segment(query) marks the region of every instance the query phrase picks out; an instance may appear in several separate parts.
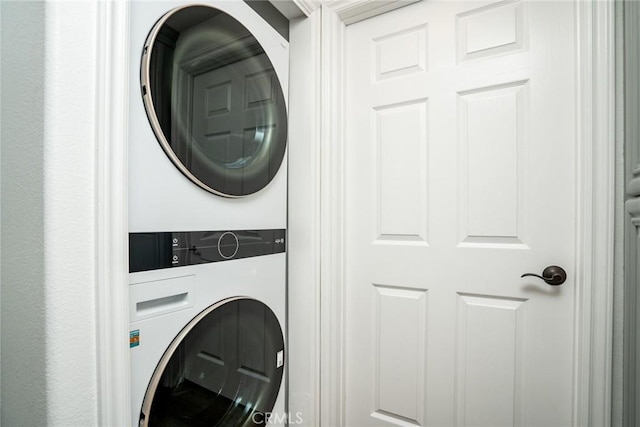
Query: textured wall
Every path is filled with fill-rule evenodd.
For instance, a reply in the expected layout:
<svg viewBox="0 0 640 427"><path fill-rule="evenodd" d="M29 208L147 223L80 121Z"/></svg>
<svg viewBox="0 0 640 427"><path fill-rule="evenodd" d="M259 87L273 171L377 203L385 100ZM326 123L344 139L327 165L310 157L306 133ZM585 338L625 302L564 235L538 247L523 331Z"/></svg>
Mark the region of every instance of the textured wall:
<svg viewBox="0 0 640 427"><path fill-rule="evenodd" d="M1 214L2 255L1 278L1 318L2 424L6 426L19 425L45 425L47 408L45 365L46 344L44 270L43 256L44 222L43 176L44 122L44 3L40 2L2 2L2 21L0 25L2 33L2 69L1 178L2 209Z"/></svg>
<svg viewBox="0 0 640 427"><path fill-rule="evenodd" d="M44 177L45 291L47 339L47 379L48 425L73 426L96 426L96 397L95 246L96 101L96 95L97 2L71 2L49 1L46 8L45 55L45 110Z"/></svg>
<svg viewBox="0 0 640 427"><path fill-rule="evenodd" d="M1 217L1 315L2 425L90 426L97 424L96 391L95 252L95 113L97 4L93 2L49 1L43 2L1 1L2 61L1 181L2 186Z"/></svg>

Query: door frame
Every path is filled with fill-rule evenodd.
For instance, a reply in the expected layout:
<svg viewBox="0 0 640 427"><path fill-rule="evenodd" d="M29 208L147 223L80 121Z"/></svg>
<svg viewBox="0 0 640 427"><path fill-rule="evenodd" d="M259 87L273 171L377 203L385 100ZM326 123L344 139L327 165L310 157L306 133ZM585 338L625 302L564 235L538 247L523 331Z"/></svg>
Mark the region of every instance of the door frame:
<svg viewBox="0 0 640 427"><path fill-rule="evenodd" d="M95 77L96 87L96 133L97 147L95 204L96 214L96 335L97 419L100 426L128 425L131 419L130 402L130 374L128 336L129 327L128 250L128 160L129 50L129 4L127 0L118 0L99 3L97 26L98 43L95 54L98 73Z"/></svg>
<svg viewBox="0 0 640 427"><path fill-rule="evenodd" d="M576 62L577 95L575 101L577 115L576 130L578 145L576 222L576 282L581 284L576 290L574 358L577 362L574 373L573 426L594 426L611 425L611 392L613 313L615 171L615 21L614 0L574 1L577 37ZM343 119L345 110L345 27L351 24L415 2L417 0L329 0L322 5L322 60L319 75L322 103L320 116L321 150L319 156L321 188L318 224L321 231L320 248L321 306L320 361L320 409L321 425L345 426L345 241L345 124Z"/></svg>

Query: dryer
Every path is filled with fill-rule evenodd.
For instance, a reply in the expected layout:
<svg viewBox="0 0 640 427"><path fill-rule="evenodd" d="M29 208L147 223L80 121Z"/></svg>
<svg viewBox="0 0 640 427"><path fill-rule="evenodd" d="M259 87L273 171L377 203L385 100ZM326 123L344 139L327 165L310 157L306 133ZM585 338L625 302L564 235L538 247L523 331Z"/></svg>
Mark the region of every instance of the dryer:
<svg viewBox="0 0 640 427"><path fill-rule="evenodd" d="M242 0L194 4L182 1L133 1L131 7L131 50L129 136L129 228L133 232L269 229L286 228L287 166L287 143L288 41Z"/></svg>

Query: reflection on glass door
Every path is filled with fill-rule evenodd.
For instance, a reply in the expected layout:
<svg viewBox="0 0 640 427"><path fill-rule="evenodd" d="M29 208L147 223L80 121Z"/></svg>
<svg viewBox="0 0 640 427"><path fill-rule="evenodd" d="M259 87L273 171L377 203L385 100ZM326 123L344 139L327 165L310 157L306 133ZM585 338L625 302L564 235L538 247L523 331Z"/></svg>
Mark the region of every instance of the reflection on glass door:
<svg viewBox="0 0 640 427"><path fill-rule="evenodd" d="M143 57L142 81L145 106L154 131L167 155L186 176L202 188L217 194L236 197L252 194L262 189L274 178L284 158L287 136L287 119L284 95L273 66L260 44L243 25L230 16L214 8L205 6L191 6L174 10L161 19L149 35Z"/></svg>
<svg viewBox="0 0 640 427"><path fill-rule="evenodd" d="M143 404L144 425L163 426L247 426L264 424L273 408L279 392L284 368L284 342L281 328L275 315L267 306L256 300L241 298L236 298L215 305L204 311L185 328L172 344L156 369Z"/></svg>

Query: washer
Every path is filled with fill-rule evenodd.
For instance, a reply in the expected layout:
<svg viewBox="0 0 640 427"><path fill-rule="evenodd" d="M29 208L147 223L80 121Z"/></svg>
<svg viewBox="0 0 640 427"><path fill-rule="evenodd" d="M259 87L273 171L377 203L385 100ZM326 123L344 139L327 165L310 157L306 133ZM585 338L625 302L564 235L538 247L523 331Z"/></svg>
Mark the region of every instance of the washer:
<svg viewBox="0 0 640 427"><path fill-rule="evenodd" d="M236 0L195 4L179 1L131 2L131 60L129 138L129 227L132 232L268 229L286 228L287 154L288 41L246 3Z"/></svg>
<svg viewBox="0 0 640 427"><path fill-rule="evenodd" d="M269 425L282 425L286 422L285 389L286 273L287 141L288 41L242 0L194 4L182 1L132 2L130 16L131 62L129 136L130 328L132 398L132 425L204 425L237 426L265 424L270 412Z"/></svg>
<svg viewBox="0 0 640 427"><path fill-rule="evenodd" d="M285 402L285 358L286 262L284 230L236 232L139 233L131 235L130 244L131 249L130 334L132 381L132 426L222 426L285 425L287 418Z"/></svg>

